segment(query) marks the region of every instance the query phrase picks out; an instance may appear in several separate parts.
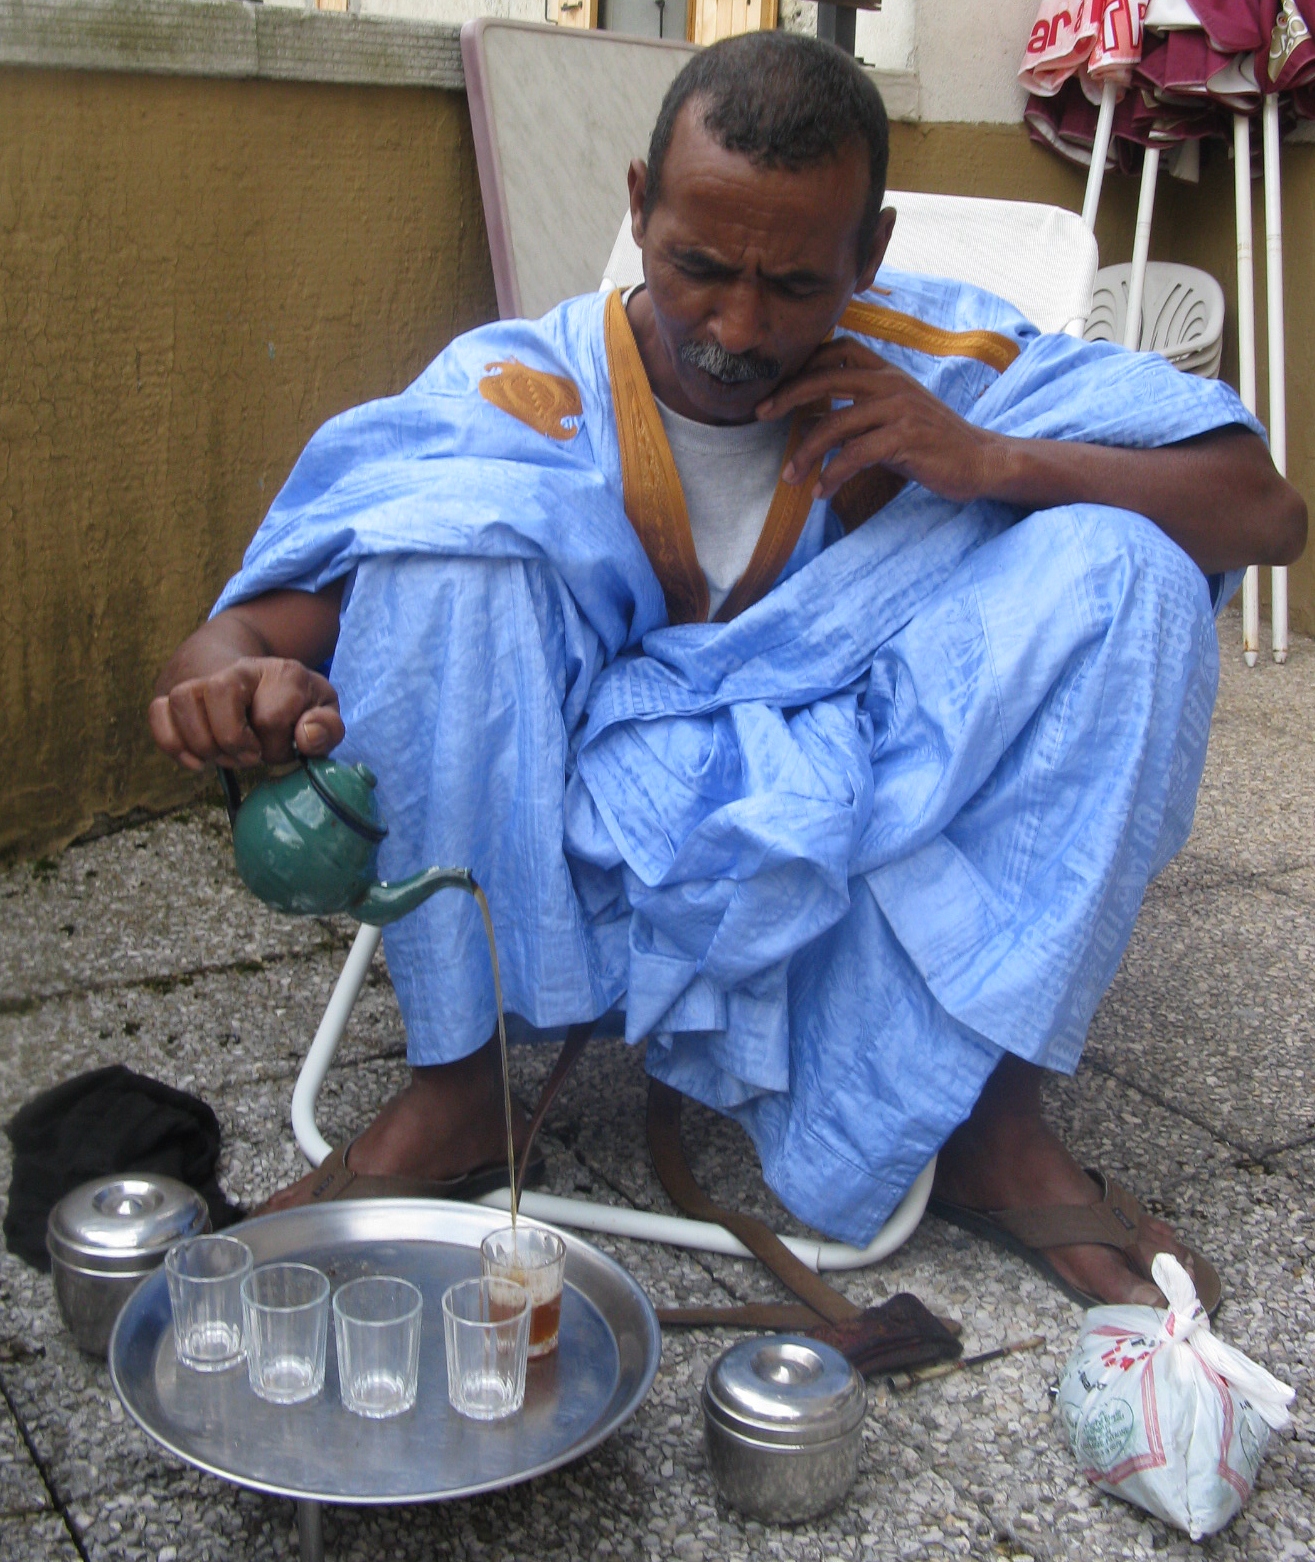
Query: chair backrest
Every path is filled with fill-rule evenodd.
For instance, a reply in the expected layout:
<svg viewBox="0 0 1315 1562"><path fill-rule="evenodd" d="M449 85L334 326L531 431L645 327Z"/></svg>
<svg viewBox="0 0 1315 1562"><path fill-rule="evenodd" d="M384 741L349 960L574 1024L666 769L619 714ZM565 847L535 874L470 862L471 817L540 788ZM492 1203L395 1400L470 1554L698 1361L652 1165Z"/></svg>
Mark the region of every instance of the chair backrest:
<svg viewBox="0 0 1315 1562"><path fill-rule="evenodd" d="M500 315L536 317L563 300L596 289L613 242L618 212L627 206L626 173L631 158L646 156L650 134L667 87L695 50L694 45L485 17L463 25L460 44Z"/></svg>
<svg viewBox="0 0 1315 1562"><path fill-rule="evenodd" d="M627 206L625 176L630 159L644 155L665 89L695 50L690 44L484 17L463 26L460 43L500 314L535 317L561 301L597 287L600 276L622 285L641 279L627 222L618 236L617 217ZM1042 329L1080 331L1090 306L1097 256L1095 240L1074 213L1041 204L892 191L889 199L900 213L888 258L893 267L971 282L1008 299Z"/></svg>
<svg viewBox="0 0 1315 1562"><path fill-rule="evenodd" d="M1080 334L1090 308L1098 258L1095 238L1074 212L1043 204L890 190L886 199L899 213L886 260L896 270L946 277L975 285L1006 299L1043 331ZM632 239L628 215L622 223L603 273L603 286L628 287L643 279L639 252Z"/></svg>
<svg viewBox="0 0 1315 1562"><path fill-rule="evenodd" d="M1216 378L1221 364L1225 305L1222 288L1214 277L1199 269L1176 263L1150 262L1146 268L1138 349L1158 352L1182 370L1207 378ZM1087 340L1123 343L1132 266L1125 263L1100 269L1095 278L1092 307L1084 331Z"/></svg>

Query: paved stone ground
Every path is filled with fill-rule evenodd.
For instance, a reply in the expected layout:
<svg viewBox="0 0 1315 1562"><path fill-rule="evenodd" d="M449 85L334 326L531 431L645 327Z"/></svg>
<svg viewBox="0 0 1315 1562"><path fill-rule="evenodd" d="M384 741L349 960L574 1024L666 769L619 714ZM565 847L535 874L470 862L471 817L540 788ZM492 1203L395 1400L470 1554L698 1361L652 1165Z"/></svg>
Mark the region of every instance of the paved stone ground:
<svg viewBox="0 0 1315 1562"><path fill-rule="evenodd" d="M1195 832L1186 850L1153 888L1119 976L1097 1015L1080 1075L1051 1089L1053 1115L1081 1156L1110 1170L1216 1259L1226 1281L1220 1331L1299 1388L1295 1434L1274 1441L1249 1509L1202 1553L1214 1559L1271 1559L1315 1553L1315 1428L1307 1360L1314 1349L1315 1031L1308 1009L1315 906L1315 786L1309 738L1315 716L1315 643L1298 640L1288 667L1241 667L1236 617L1224 620L1225 674ZM657 1384L633 1422L594 1454L550 1478L480 1501L410 1509L326 1511L331 1558L784 1558L1091 1558L1195 1555L1184 1536L1087 1487L1059 1436L1048 1397L1082 1316L1025 1266L930 1219L890 1262L843 1283L863 1303L907 1287L961 1322L970 1351L1040 1331L1045 1350L896 1396L873 1392L859 1482L847 1504L824 1522L783 1530L746 1523L717 1500L703 1459L697 1392L721 1341L711 1333L668 1334ZM6 1117L32 1093L82 1070L118 1059L212 1101L226 1133L224 1180L234 1198L253 1204L301 1168L286 1119L292 1082L351 932L342 924L274 920L236 884L220 811L198 808L0 874L0 1112ZM123 1415L103 1366L80 1355L59 1326L49 1280L5 1255L0 1273L0 1558L26 1559L266 1559L297 1554L292 1504L235 1490L159 1454ZM618 1043L596 1044L549 1119L549 1189L665 1208L642 1151L642 1062ZM333 1140L357 1128L404 1075L404 1041L385 976L379 970L324 1094L320 1123ZM756 1266L604 1240L659 1302L775 1296ZM700 1172L756 1208L767 1204L746 1141L705 1113L687 1135ZM548 1061L523 1048L512 1062L519 1090L531 1094ZM0 1186L8 1186L8 1142L0 1148Z"/></svg>

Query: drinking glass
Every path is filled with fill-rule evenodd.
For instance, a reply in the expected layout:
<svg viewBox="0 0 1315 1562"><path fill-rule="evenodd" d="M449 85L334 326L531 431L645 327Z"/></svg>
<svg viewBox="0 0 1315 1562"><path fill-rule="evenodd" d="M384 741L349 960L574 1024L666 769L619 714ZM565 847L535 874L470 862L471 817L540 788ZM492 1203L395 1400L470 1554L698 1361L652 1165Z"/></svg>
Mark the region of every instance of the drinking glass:
<svg viewBox="0 0 1315 1562"><path fill-rule="evenodd" d="M254 1269L241 1284L250 1384L257 1396L276 1403L291 1404L311 1399L321 1392L324 1377L330 1288L328 1279L317 1269L300 1263L274 1263Z"/></svg>
<svg viewBox="0 0 1315 1562"><path fill-rule="evenodd" d="M421 1290L404 1279L387 1276L368 1276L346 1283L333 1295L333 1307L341 1397L346 1410L374 1420L404 1413L414 1405L417 1392L422 1305Z"/></svg>
<svg viewBox="0 0 1315 1562"><path fill-rule="evenodd" d="M466 1280L449 1288L442 1297L449 1393L452 1406L461 1414L476 1420L498 1420L521 1409L524 1400L530 1304L525 1288L506 1280L483 1278Z"/></svg>
<svg viewBox="0 0 1315 1562"><path fill-rule="evenodd" d="M165 1267L172 1311L176 1354L180 1363L199 1372L217 1372L233 1367L243 1359L243 1323L242 1284L253 1268L253 1255L245 1243L228 1236L207 1234L185 1239L173 1245L166 1254Z"/></svg>
<svg viewBox="0 0 1315 1562"><path fill-rule="evenodd" d="M489 1234L481 1244L482 1273L487 1277L509 1280L525 1288L530 1298L531 1310L529 1329L528 1356L532 1360L550 1354L558 1345L565 1261L565 1245L555 1232L522 1223L514 1227L501 1228Z"/></svg>

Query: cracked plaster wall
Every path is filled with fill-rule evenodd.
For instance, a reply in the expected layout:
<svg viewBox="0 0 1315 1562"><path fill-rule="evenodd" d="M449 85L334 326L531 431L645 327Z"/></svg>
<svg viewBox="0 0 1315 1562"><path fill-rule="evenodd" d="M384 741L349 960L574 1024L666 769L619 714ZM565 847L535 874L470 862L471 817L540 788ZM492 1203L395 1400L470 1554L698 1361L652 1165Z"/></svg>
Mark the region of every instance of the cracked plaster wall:
<svg viewBox="0 0 1315 1562"><path fill-rule="evenodd" d="M496 313L466 105L461 92L0 68L0 851L34 851L81 833L99 817L176 802L193 787L154 752L143 717L155 675L175 644L203 617L309 435L329 416L359 401L400 390L453 336Z"/></svg>

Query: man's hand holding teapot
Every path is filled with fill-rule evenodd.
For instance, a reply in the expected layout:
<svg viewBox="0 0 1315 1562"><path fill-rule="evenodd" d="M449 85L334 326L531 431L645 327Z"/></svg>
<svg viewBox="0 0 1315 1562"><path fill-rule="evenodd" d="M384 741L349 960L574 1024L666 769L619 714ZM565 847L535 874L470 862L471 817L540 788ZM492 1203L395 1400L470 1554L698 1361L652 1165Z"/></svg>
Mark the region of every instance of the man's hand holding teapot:
<svg viewBox="0 0 1315 1562"><path fill-rule="evenodd" d="M183 643L161 676L148 714L155 743L182 767L195 773L212 764L233 768L286 763L298 756L326 755L342 741L345 732L336 693L326 677L312 668L330 658L336 640L342 583L337 583L316 594L292 591L273 592L215 616Z"/></svg>

